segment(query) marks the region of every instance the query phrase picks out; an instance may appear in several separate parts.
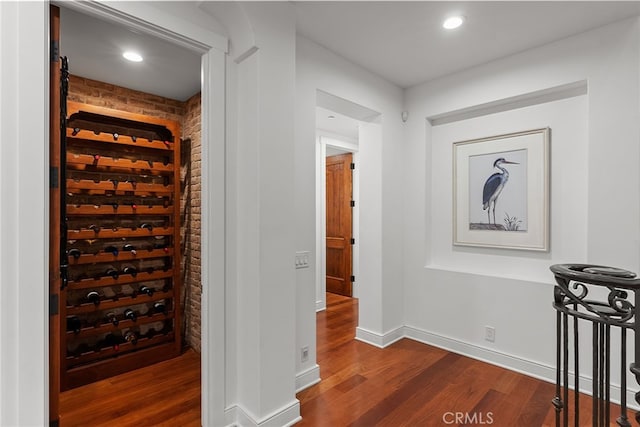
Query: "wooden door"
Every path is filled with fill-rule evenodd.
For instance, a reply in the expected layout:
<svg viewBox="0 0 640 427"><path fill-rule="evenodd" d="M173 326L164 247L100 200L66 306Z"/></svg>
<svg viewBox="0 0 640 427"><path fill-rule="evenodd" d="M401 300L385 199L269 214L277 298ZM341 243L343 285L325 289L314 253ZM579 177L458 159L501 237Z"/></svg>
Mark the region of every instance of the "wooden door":
<svg viewBox="0 0 640 427"><path fill-rule="evenodd" d="M61 350L60 339L61 323L58 303L61 290L60 257L61 220L60 215L60 168L61 164L60 149L61 128L60 89L61 65L59 56L60 12L59 8L55 6L50 6L50 38L51 42L50 83L50 117L49 121L50 133L50 186L49 265L49 275L50 279L49 292L52 298L49 321L49 413L50 425L55 426L59 424L59 405L60 383Z"/></svg>
<svg viewBox="0 0 640 427"><path fill-rule="evenodd" d="M352 172L351 168L352 160L352 153L326 157L326 291L352 297L352 247L351 243L352 235Z"/></svg>

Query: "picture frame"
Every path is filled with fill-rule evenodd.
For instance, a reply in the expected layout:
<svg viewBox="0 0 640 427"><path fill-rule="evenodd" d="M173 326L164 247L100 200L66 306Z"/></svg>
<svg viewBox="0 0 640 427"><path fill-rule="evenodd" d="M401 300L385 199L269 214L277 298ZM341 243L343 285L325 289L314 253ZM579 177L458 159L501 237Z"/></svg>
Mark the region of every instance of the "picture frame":
<svg viewBox="0 0 640 427"><path fill-rule="evenodd" d="M457 142L453 143L453 244L461 246L486 247L536 251L549 251L549 161L550 127Z"/></svg>

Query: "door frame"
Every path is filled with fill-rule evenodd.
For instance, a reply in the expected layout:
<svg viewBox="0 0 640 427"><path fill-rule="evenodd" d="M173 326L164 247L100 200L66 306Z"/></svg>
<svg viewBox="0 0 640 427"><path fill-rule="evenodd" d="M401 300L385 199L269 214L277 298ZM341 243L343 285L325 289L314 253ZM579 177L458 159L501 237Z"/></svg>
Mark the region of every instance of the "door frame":
<svg viewBox="0 0 640 427"><path fill-rule="evenodd" d="M317 271L316 302L316 311L326 310L326 174L326 155L327 147L331 147L352 153L353 163L357 166L353 171L353 199L356 203L352 211L352 237L356 240L352 248L352 275L356 277L356 282L353 283L352 292L352 298L359 298L359 288L357 284L357 278L359 274L359 244L360 236L359 225L360 209L358 201L360 184L359 173L359 150L358 141L343 136L317 130L316 137L316 167L317 171L316 178L316 210L317 214L316 239L316 252L319 258Z"/></svg>
<svg viewBox="0 0 640 427"><path fill-rule="evenodd" d="M16 91L7 91L0 102L3 109L13 104L20 107L1 122L9 125L2 134L16 140L32 141L29 148L8 147L0 157L0 181L17 178L18 185L6 187L5 202L14 207L11 213L0 218L1 231L6 232L0 242L0 252L12 255L0 263L6 267L13 266L1 278L4 286L11 281L25 286L7 288L1 296L3 312L0 316L0 323L3 340L0 358L1 372L12 372L4 378L0 387L1 423L49 425L49 288L48 271L49 243L47 235L49 216L49 177L47 172L49 165L49 1L0 5L0 19L9 24L0 33L11 34L20 42L19 48L27 48L33 55L10 55L16 70L31 70L16 76L17 86ZM202 425L224 425L225 391L224 287L225 283L225 158L212 154L225 151L226 37L208 30L192 31L187 25L171 24L162 16L137 3L113 3L108 6L97 2L65 2L62 6L129 26L143 32L170 40L202 53L202 258L203 299L202 304ZM18 326L31 333L29 340L11 330ZM41 28L33 32L34 19ZM43 116L46 120L33 120L34 115ZM17 245L24 238L30 245ZM27 255L34 253L42 255L34 258ZM34 304L43 308L33 310ZM3 405L12 401L15 405Z"/></svg>

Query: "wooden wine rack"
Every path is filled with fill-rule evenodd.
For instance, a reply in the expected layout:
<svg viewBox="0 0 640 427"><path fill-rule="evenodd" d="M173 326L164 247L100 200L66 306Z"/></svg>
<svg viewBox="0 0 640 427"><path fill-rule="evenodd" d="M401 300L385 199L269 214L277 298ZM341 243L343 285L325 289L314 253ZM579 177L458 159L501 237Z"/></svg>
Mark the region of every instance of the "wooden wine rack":
<svg viewBox="0 0 640 427"><path fill-rule="evenodd" d="M176 122L68 101L64 179L64 193L60 196L65 211L66 245L68 280L60 292L60 332L61 390L66 390L177 356L181 352L180 268L180 125Z"/></svg>

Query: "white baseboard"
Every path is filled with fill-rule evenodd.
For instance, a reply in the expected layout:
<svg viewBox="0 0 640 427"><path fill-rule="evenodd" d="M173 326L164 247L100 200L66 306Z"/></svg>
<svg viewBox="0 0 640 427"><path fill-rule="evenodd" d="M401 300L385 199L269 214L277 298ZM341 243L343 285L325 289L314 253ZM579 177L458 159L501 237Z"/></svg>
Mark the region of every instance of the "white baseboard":
<svg viewBox="0 0 640 427"><path fill-rule="evenodd" d="M317 363L316 365L304 371L297 374L296 377L296 393L297 393L320 382L321 381L320 374L320 367Z"/></svg>
<svg viewBox="0 0 640 427"><path fill-rule="evenodd" d="M356 334L355 338L358 340L366 343L380 348L384 348L405 337L404 336L403 327L399 327L388 332L382 335L372 331L360 327L356 327Z"/></svg>
<svg viewBox="0 0 640 427"><path fill-rule="evenodd" d="M326 310L326 305L325 301L319 300L317 301L316 302L316 312L318 312Z"/></svg>
<svg viewBox="0 0 640 427"><path fill-rule="evenodd" d="M228 408L225 412L228 427L288 427L294 425L302 419L300 415L300 403L296 398L295 400L270 414L259 419L249 411L238 404Z"/></svg>
<svg viewBox="0 0 640 427"><path fill-rule="evenodd" d="M405 326L403 336L410 339L488 363L551 383L555 383L556 375L556 367L529 360L451 338L432 333L415 327ZM580 374L580 392L590 395L592 394L592 378ZM616 384L611 384L611 401L620 404L621 388ZM635 393L627 389L627 406L635 410L640 409L635 402ZM574 389L575 374L570 371L569 376L570 389Z"/></svg>
<svg viewBox="0 0 640 427"><path fill-rule="evenodd" d="M237 407L238 406L234 405L225 409L225 420L226 424L225 427L236 427L238 426L237 421Z"/></svg>

